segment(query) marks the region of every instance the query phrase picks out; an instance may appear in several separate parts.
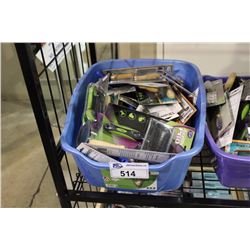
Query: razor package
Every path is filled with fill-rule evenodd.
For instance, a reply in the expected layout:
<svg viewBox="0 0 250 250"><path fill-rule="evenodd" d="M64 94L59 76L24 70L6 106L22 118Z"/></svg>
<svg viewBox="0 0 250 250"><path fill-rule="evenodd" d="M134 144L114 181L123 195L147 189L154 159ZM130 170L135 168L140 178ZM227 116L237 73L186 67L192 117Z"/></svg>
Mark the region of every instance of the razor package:
<svg viewBox="0 0 250 250"><path fill-rule="evenodd" d="M118 83L126 81L131 82L160 82L164 80L164 75L168 72L172 73L173 69L173 65L158 65L160 66L141 67L125 68L117 69L113 69L103 70L104 75L105 74L110 73L110 78L111 82L109 83Z"/></svg>

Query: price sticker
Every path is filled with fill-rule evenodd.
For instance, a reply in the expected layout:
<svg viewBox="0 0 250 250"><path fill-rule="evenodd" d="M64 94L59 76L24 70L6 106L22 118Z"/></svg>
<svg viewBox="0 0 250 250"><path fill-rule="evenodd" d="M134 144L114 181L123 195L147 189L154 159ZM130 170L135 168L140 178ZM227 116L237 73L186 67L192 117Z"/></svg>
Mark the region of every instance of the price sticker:
<svg viewBox="0 0 250 250"><path fill-rule="evenodd" d="M109 163L110 172L110 176L113 178L118 178L137 179L148 179L149 177L149 170L148 163L128 163L113 162Z"/></svg>

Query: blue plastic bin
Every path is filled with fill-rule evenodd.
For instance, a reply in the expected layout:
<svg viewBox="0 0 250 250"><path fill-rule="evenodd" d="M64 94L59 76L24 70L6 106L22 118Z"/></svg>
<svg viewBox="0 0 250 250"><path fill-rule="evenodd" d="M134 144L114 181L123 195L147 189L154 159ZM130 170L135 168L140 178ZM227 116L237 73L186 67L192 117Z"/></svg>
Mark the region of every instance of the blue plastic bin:
<svg viewBox="0 0 250 250"><path fill-rule="evenodd" d="M89 83L97 81L100 75L97 73L105 69L118 68L159 65L168 64L173 64L175 74L183 78L188 89L192 91L199 87L199 92L197 102L197 109L195 123L196 133L192 149L188 151L180 153L163 163L149 166L149 172L158 172L157 183L157 190L153 191L173 190L179 188L183 182L192 158L194 156L198 154L202 148L204 140L206 111L206 96L202 77L197 66L187 62L176 60L141 59L131 59L129 60L112 60L100 62L93 65L79 81L74 91L69 105L64 128L61 139L62 148L67 152L71 153L75 160L81 172L89 184L101 187L105 187L104 179L101 170L105 169L109 169L108 163L99 163L90 159L81 153L76 148L76 140L78 132L82 124L82 119L86 97L86 90ZM115 190L131 191L137 192L140 190L130 190L126 189L108 188ZM153 190L143 191L139 192L149 192Z"/></svg>
<svg viewBox="0 0 250 250"><path fill-rule="evenodd" d="M216 157L216 173L221 184L228 187L239 188L250 188L250 157L246 156L240 156L232 154L227 153L220 149L215 142L209 130L208 126L206 126L206 140L211 150ZM227 77L225 77L203 76L204 82L208 80L214 81L212 80L222 79L225 84ZM250 77L243 76L242 79L249 79Z"/></svg>

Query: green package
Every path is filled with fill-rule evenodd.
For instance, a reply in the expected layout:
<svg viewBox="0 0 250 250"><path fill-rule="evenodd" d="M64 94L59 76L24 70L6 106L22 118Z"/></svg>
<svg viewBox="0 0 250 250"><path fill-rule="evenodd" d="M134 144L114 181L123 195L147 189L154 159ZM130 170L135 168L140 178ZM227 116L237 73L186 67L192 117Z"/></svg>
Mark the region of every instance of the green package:
<svg viewBox="0 0 250 250"><path fill-rule="evenodd" d="M170 148L169 152L174 153L178 153L189 150L191 149L195 134L195 129L191 127L179 124L179 123L173 121L169 121L168 123L167 121L167 125L174 127L172 142Z"/></svg>

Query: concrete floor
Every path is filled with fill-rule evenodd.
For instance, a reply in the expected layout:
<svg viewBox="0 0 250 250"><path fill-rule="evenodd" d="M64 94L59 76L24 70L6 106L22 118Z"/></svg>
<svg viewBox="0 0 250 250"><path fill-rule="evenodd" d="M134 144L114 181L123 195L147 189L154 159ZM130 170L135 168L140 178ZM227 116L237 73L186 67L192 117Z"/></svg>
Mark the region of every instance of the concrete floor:
<svg viewBox="0 0 250 250"><path fill-rule="evenodd" d="M19 83L18 92L22 93L22 95L13 96L8 94L17 91L16 84L12 91L9 91L9 87L3 88L1 106L2 104L2 122L1 126L2 138L2 146L1 151L2 155L1 188L1 207L61 207L57 196L56 191L41 141L37 126L22 77L13 45L7 44L4 48L8 60L4 60L4 66L2 69L4 75L3 80L10 85L14 81ZM98 56L98 60L103 60L110 57L109 50L106 44L100 44L97 46ZM67 169L65 159L62 159L62 166L68 188L72 187L69 175ZM51 123L55 125L52 129L56 142L59 138L59 134L56 125L55 116L54 118L51 111L49 115ZM77 170L74 162L72 158L68 156L69 163L72 172L73 178ZM9 67L14 67L16 70L14 74L15 79L12 79L13 73L7 75ZM65 115L62 111L59 115L60 124L64 124ZM93 207L93 203L81 203L79 207ZM89 184L84 185L84 190L89 190ZM47 104L48 109L51 110L51 105ZM10 61L10 53L12 56Z"/></svg>
<svg viewBox="0 0 250 250"><path fill-rule="evenodd" d="M48 165L37 128L32 110L30 104L21 102L2 101L2 183L2 207L60 207L52 179L50 171L46 171ZM40 190L35 197L33 197L37 190L41 181L42 179ZM45 174L43 181L42 178L45 172Z"/></svg>
<svg viewBox="0 0 250 250"><path fill-rule="evenodd" d="M44 151L33 113L30 104L18 101L2 101L2 174L1 178L2 184L2 207L49 207L54 208L61 207L57 196L56 191ZM61 163L65 178L68 188L72 188L71 182L65 159L63 159ZM74 179L77 169L72 157L68 154L68 159L73 179ZM51 127L56 141L59 139L59 134L57 128ZM81 203L79 207L93 207L93 203ZM59 113L60 120L64 121L65 114ZM89 185L85 184L84 189L89 191ZM49 112L50 119L53 124L53 117L51 117L52 112Z"/></svg>

